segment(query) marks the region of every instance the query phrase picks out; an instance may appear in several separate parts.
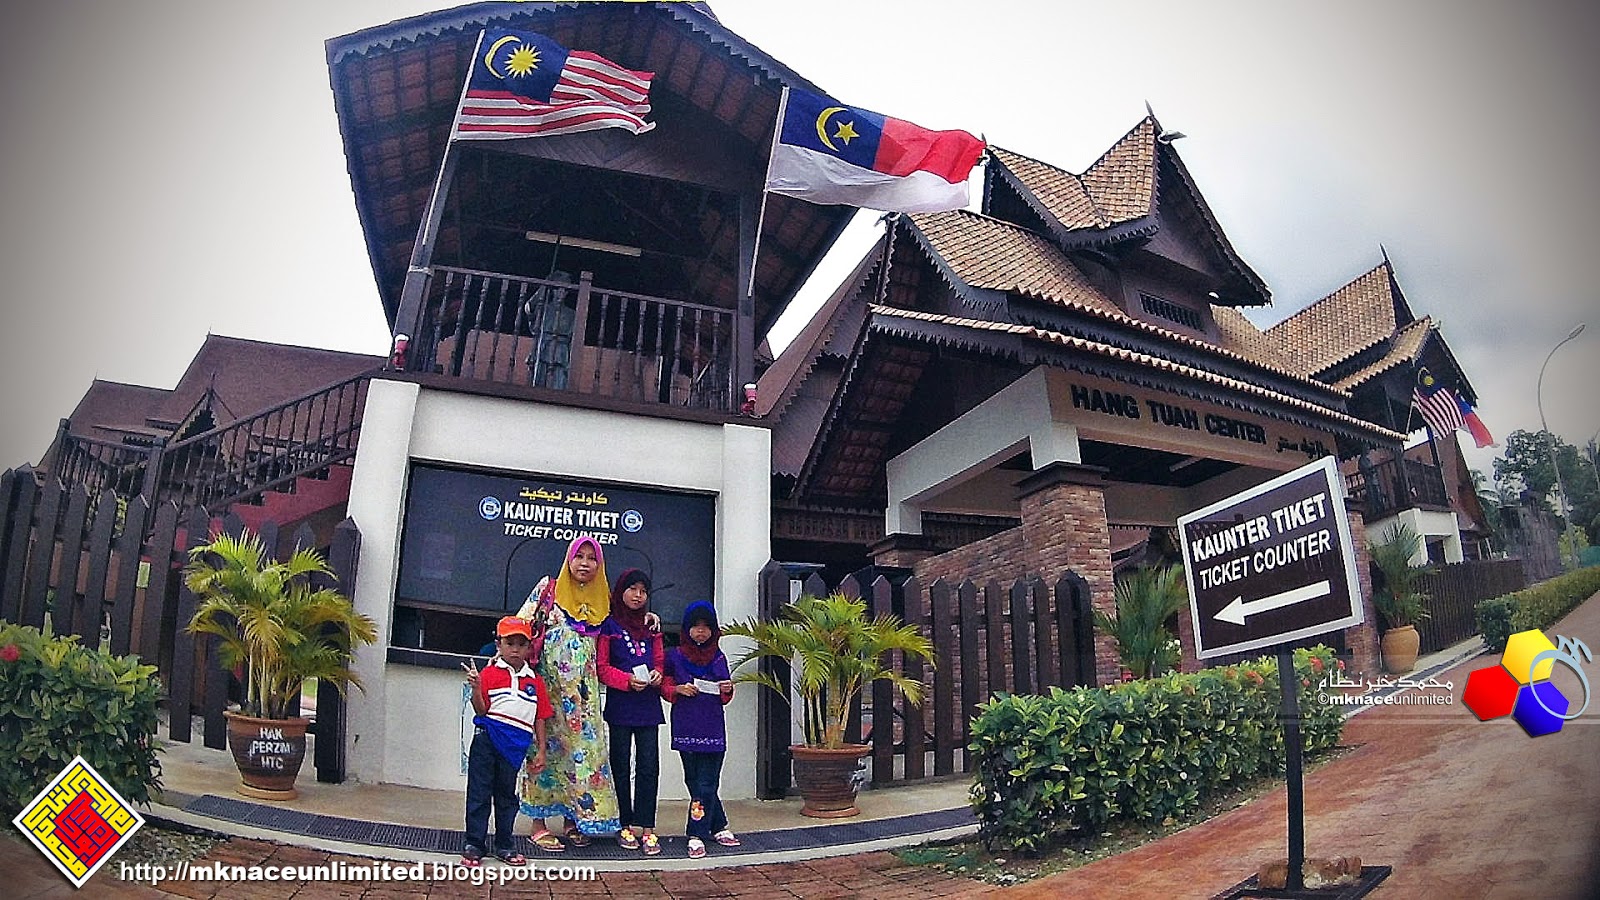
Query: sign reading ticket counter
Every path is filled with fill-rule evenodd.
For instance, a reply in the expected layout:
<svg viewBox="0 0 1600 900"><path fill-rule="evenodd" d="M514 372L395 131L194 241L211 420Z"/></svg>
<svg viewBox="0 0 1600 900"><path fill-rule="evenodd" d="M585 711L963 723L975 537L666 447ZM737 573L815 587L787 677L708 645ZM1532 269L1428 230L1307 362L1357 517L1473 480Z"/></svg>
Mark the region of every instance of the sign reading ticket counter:
<svg viewBox="0 0 1600 900"><path fill-rule="evenodd" d="M1190 596L1197 657L1202 659L1272 646L1360 624L1363 620L1355 558L1341 479L1333 457L1329 456L1180 518L1178 524Z"/></svg>

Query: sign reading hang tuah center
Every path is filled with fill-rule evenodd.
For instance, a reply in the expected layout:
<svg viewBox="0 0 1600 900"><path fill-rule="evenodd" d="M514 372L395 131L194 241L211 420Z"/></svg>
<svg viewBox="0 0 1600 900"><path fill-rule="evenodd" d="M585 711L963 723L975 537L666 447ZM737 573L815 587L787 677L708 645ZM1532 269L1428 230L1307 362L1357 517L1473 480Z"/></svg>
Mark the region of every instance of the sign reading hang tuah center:
<svg viewBox="0 0 1600 900"><path fill-rule="evenodd" d="M1202 659L1266 647L1345 628L1363 622L1356 565L1341 481L1332 455L1179 518L1178 525L1190 596L1197 657Z"/></svg>

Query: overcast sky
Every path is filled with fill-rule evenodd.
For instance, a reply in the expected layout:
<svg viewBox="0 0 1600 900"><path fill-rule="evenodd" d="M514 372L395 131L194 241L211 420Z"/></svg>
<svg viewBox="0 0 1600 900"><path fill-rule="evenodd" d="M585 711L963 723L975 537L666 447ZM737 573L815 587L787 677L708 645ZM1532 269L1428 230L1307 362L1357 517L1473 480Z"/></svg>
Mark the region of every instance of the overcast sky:
<svg viewBox="0 0 1600 900"><path fill-rule="evenodd" d="M1534 390L1541 361L1580 320L1591 328L1551 359L1542 397L1551 429L1579 445L1600 429L1600 308L1594 271L1600 251L1600 179L1593 173L1600 134L1600 15L1580 2L1473 0L1076 3L1011 0L954 3L905 0L716 0L720 20L842 101L938 128L964 128L1016 151L1080 172L1142 117L1147 99L1165 126L1190 135L1175 145L1237 251L1269 283L1275 305L1249 314L1265 328L1378 264L1382 244L1417 315L1433 315L1480 396L1479 412L1496 437L1540 426ZM354 209L329 91L325 39L439 7L419 0L272 3L268 6L152 0L76 0L13 12L0 39L0 273L4 319L0 329L0 468L37 460L93 378L171 388L207 333L384 354L388 338ZM825 295L878 233L871 214L861 214L809 293ZM1487 472L1493 450L1468 454Z"/></svg>

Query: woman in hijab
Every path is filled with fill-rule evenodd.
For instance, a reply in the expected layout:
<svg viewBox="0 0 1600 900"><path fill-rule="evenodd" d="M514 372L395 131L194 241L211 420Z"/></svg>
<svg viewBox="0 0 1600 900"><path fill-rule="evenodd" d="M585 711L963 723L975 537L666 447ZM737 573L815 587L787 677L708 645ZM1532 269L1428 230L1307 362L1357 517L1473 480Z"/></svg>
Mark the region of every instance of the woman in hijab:
<svg viewBox="0 0 1600 900"><path fill-rule="evenodd" d="M546 768L523 782L521 812L537 821L532 840L541 850L562 850L561 840L544 826L546 817L562 816L567 836L575 846L587 845L593 835L615 835L620 827L606 731L601 714L601 696L596 657L596 637L611 608L602 550L592 537L583 536L570 543L562 569L553 581L547 576L536 585L517 615L544 629L544 650L538 665L556 713L547 725Z"/></svg>

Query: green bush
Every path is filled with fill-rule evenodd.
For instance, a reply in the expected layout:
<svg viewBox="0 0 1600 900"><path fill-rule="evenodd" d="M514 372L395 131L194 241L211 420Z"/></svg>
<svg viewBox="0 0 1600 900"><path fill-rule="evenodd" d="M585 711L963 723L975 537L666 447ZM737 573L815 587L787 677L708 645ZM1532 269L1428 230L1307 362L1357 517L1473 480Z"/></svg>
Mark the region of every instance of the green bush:
<svg viewBox="0 0 1600 900"><path fill-rule="evenodd" d="M129 802L149 803L151 788L160 788L155 736L159 687L155 667L141 664L137 656L117 657L81 646L76 636L56 637L0 619L0 755L0 816L8 821L76 756L81 756Z"/></svg>
<svg viewBox="0 0 1600 900"><path fill-rule="evenodd" d="M1512 618L1517 606L1514 594L1509 594L1481 601L1476 605L1476 620L1477 628L1489 650L1496 652L1503 651L1512 632Z"/></svg>
<svg viewBox="0 0 1600 900"><path fill-rule="evenodd" d="M1510 595L1515 599L1516 607L1511 620L1512 633L1533 629L1544 629L1553 625L1569 612L1600 590L1600 569L1581 569L1551 579Z"/></svg>
<svg viewBox="0 0 1600 900"><path fill-rule="evenodd" d="M969 749L975 753L975 779L970 798L980 822L981 840L1033 854L1045 848L1061 830L1099 831L1113 821L1156 822L1193 813L1208 795L1256 776L1283 770L1283 733L1276 720L1280 703L1276 661L1268 658L1241 665L1125 683L1105 688L1052 689L1048 695L999 695L981 707ZM1335 746L1344 723L1341 708L1316 699L1318 684L1337 662L1331 649L1295 650L1305 749L1314 754Z"/></svg>

